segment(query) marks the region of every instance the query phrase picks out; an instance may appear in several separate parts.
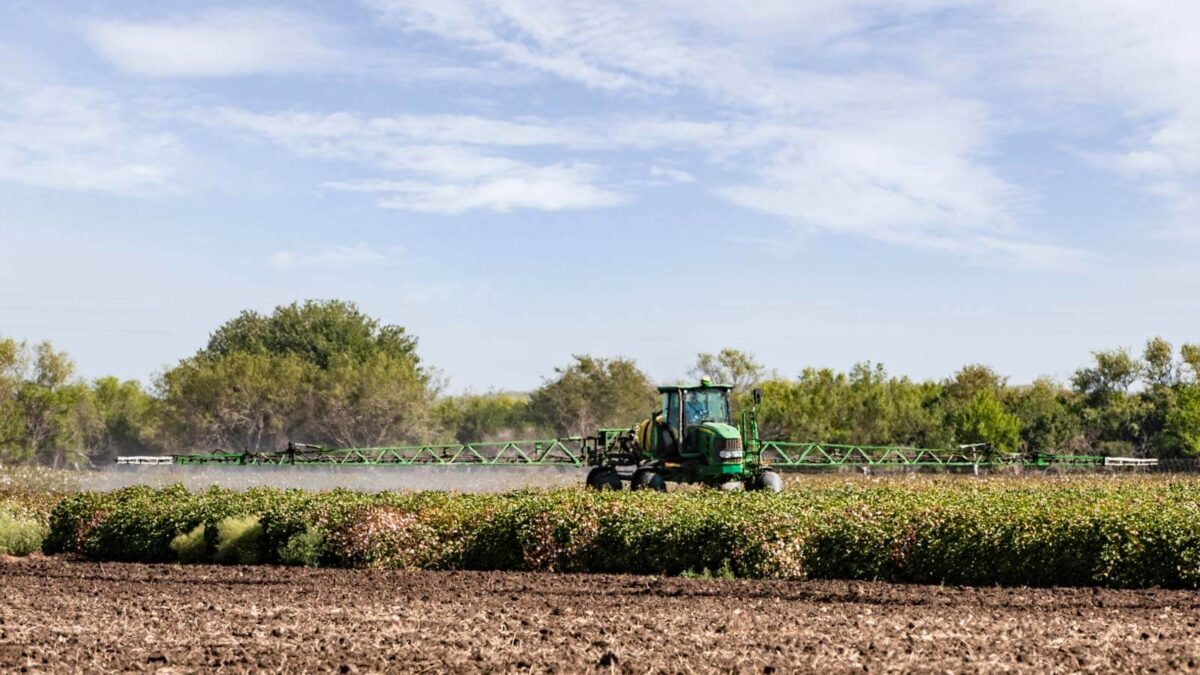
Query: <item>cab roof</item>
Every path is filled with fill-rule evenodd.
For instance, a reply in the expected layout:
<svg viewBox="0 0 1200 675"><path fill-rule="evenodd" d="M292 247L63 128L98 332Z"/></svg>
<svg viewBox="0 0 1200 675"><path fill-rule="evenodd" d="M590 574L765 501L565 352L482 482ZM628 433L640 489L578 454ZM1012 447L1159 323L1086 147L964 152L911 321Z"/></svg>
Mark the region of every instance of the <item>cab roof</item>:
<svg viewBox="0 0 1200 675"><path fill-rule="evenodd" d="M708 389L713 389L728 390L732 389L732 385L724 384L714 384L707 378L702 378L698 385L674 385L660 386L657 388L660 393L667 393L687 390Z"/></svg>

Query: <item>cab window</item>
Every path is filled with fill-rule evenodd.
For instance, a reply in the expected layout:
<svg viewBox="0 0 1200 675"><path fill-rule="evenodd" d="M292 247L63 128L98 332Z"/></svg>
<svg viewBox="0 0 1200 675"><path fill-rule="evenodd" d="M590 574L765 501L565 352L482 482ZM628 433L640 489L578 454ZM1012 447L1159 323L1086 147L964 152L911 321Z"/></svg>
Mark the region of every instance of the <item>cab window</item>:
<svg viewBox="0 0 1200 675"><path fill-rule="evenodd" d="M712 421L724 423L729 423L729 412L726 391L722 389L708 389L704 390L695 390L686 392L684 402L684 419L687 426L698 424L705 421Z"/></svg>
<svg viewBox="0 0 1200 675"><path fill-rule="evenodd" d="M668 392L663 399L663 407L662 416L665 423L672 428L678 428L679 422L679 405L680 397L679 392Z"/></svg>

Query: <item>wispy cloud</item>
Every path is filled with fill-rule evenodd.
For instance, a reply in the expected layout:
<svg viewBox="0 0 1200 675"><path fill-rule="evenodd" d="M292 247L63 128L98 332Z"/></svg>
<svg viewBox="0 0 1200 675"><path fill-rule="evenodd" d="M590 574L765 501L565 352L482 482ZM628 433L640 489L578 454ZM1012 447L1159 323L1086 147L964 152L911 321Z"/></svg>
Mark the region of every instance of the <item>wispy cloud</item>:
<svg viewBox="0 0 1200 675"><path fill-rule="evenodd" d="M681 169L661 166L652 166L649 172L653 182L665 184L676 184L693 183L697 179L690 173Z"/></svg>
<svg viewBox="0 0 1200 675"><path fill-rule="evenodd" d="M802 231L829 231L925 249L962 250L1032 266L1069 266L1086 257L1077 251L1036 241L1036 233L1022 232L1015 224L1011 205L1018 190L992 170L985 159L995 141L986 103L953 93L934 76L927 76L921 48L889 50L881 68L871 60L885 49L860 37L890 19L900 26L964 4L957 0L915 0L896 3L761 3L749 14L741 3L720 1L711 3L554 3L533 8L518 0L365 0L384 21L405 31L431 34L506 62L601 90L629 90L651 99L680 93L707 98L719 112L709 119L627 119L591 135L617 146L693 153L719 167L726 183L709 187L735 204L791 221ZM769 46L787 45L787 60ZM855 58L830 61L829 56L845 52Z"/></svg>
<svg viewBox="0 0 1200 675"><path fill-rule="evenodd" d="M447 115L364 118L344 113L321 115L301 113L261 114L227 108L210 115L198 115L209 123L254 134L268 139L298 155L351 162L396 174L385 178L357 181L330 181L324 186L334 190L375 193L379 207L452 215L474 210L507 211L522 209L550 211L607 207L623 202L623 196L603 184L602 172L597 166L583 162L561 162L539 165L502 154L507 149L535 146L586 143L585 131L533 121L507 121L468 116Z"/></svg>
<svg viewBox="0 0 1200 675"><path fill-rule="evenodd" d="M177 191L174 178L183 159L183 150L174 135L146 128L113 96L101 90L83 87L39 86L0 82L0 180L47 188L135 195L159 194Z"/></svg>
<svg viewBox="0 0 1200 675"><path fill-rule="evenodd" d="M224 107L199 112L193 117L202 123L239 129L260 135L300 153L318 156L359 156L374 160L385 159L396 151L416 144L450 146L457 145L526 147L548 145L581 145L589 143L589 132L576 126L556 124L534 118L504 120L468 115L401 115L368 117L346 112L320 114L300 112L258 113L238 108Z"/></svg>
<svg viewBox="0 0 1200 675"><path fill-rule="evenodd" d="M239 76L263 73L288 73L327 67L340 58L323 24L310 16L280 9L248 9L214 9L201 14L151 21L104 20L87 24L86 35L98 52L115 66L134 75L155 77L170 76L212 77L217 76Z"/></svg>
<svg viewBox="0 0 1200 675"><path fill-rule="evenodd" d="M1166 199L1172 218L1159 232L1171 236L1200 237L1200 124L1200 46L1194 29L1200 24L1200 4L1186 0L1151 0L1135 3L1107 0L1042 3L1026 0L1009 0L1003 7L1021 28L1020 43L1023 53L1034 56L1025 72L1032 83L1046 85L1046 90L1120 107L1125 118L1137 121L1137 132L1118 138L1121 146L1109 148L1103 163L1140 182L1148 192Z"/></svg>
<svg viewBox="0 0 1200 675"><path fill-rule="evenodd" d="M486 210L504 212L520 209L555 211L608 207L622 203L624 199L619 193L595 186L596 167L576 164L538 167L518 166L467 181L447 182L373 180L357 182L330 182L325 187L337 190L376 193L380 196L377 202L380 207L443 214L458 214L473 210Z"/></svg>
<svg viewBox="0 0 1200 675"><path fill-rule="evenodd" d="M353 246L335 245L316 251L304 253L287 250L277 252L270 257L271 266L281 269L308 268L331 269L343 269L361 266L382 264L389 260L391 256L362 244ZM398 252L392 250L393 255Z"/></svg>

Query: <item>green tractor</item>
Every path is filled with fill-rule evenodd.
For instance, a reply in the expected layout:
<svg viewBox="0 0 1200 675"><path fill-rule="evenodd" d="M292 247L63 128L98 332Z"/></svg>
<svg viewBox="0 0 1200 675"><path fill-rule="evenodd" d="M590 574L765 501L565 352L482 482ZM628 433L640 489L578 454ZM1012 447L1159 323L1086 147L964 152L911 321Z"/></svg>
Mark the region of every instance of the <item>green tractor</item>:
<svg viewBox="0 0 1200 675"><path fill-rule="evenodd" d="M589 488L619 490L627 480L633 490L666 490L666 482L701 483L725 489L766 490L778 493L782 488L782 478L761 461L756 412L762 395L757 389L753 396L754 405L742 413L740 429L732 419L729 385L714 384L704 377L698 386L666 386L657 388L662 395L662 408L631 429L601 429L585 446L587 464L592 467L586 481Z"/></svg>

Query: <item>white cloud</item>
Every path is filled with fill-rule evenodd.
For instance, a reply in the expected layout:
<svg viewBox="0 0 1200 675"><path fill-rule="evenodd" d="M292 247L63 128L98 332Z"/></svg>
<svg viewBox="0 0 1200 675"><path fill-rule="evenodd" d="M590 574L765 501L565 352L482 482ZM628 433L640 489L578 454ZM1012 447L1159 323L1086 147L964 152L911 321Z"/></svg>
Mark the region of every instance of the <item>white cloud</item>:
<svg viewBox="0 0 1200 675"><path fill-rule="evenodd" d="M1116 139L1119 145L1087 154L1143 185L1148 192L1165 199L1173 219L1161 229L1165 234L1200 237L1200 154L1200 40L1196 40L1196 26L1200 24L1200 4L1189 0L1148 0L1133 3L1120 0L1063 0L1048 3L1029 0L1008 0L1001 5L1005 17L1018 29L1014 59L1027 82L1040 87L1039 92L1077 105L1080 101L1097 104L1110 114L1116 105L1115 126L1135 125L1135 132L1095 139L1100 148Z"/></svg>
<svg viewBox="0 0 1200 675"><path fill-rule="evenodd" d="M387 20L405 28L430 32L474 47L512 63L581 82L597 88L616 89L636 86L640 83L630 75L594 65L576 50L559 49L550 44L572 29L563 22L570 17L549 4L531 8L480 2L442 2L438 0L368 0L367 4ZM542 28L544 42L505 38L503 34L507 28L527 29L532 26ZM594 18L599 25L608 18L609 8L598 4L592 6ZM509 11L517 11L525 21L522 25Z"/></svg>
<svg viewBox="0 0 1200 675"><path fill-rule="evenodd" d="M297 112L263 114L229 107L193 115L198 121L254 132L298 152L316 155L358 154L385 157L396 148L405 148L414 144L451 146L458 145L526 147L546 145L582 145L590 143L587 130L567 125L558 125L534 118L503 120L467 115L405 115L366 117L344 112L321 114Z"/></svg>
<svg viewBox="0 0 1200 675"><path fill-rule="evenodd" d="M47 188L137 195L163 193L176 190L173 180L182 159L182 149L172 135L143 129L114 97L102 91L84 87L38 86L0 82L0 180Z"/></svg>
<svg viewBox="0 0 1200 675"><path fill-rule="evenodd" d="M510 211L517 209L552 211L608 207L623 202L622 195L594 185L595 168L587 165L553 165L541 167L521 166L470 181L448 182L374 180L358 182L327 182L326 187L338 190L377 193L381 195L377 203L382 207L440 214L458 214L472 210Z"/></svg>
<svg viewBox="0 0 1200 675"><path fill-rule="evenodd" d="M659 166L653 166L650 170L650 175L655 182L669 184L682 184L695 182L695 177L689 172L675 168Z"/></svg>
<svg viewBox="0 0 1200 675"><path fill-rule="evenodd" d="M289 11L274 9L217 9L199 15L155 21L94 21L87 26L87 37L98 52L115 66L134 75L156 77L183 76L206 77L295 72L328 66L339 58L337 50L330 46L326 28L312 17Z"/></svg>
<svg viewBox="0 0 1200 675"><path fill-rule="evenodd" d="M601 185L601 171L591 164L576 162L537 165L497 153L504 148L587 143L585 131L545 124L534 120L507 121L468 116L444 115L365 118L344 113L321 115L302 113L261 114L226 108L201 117L210 123L260 135L299 155L357 163L400 174L401 179L391 178L354 182L336 181L325 184L330 189L381 194L377 202L382 207L452 215L472 210L510 211L518 208L550 211L607 207L623 202L622 196Z"/></svg>
<svg viewBox="0 0 1200 675"><path fill-rule="evenodd" d="M943 10L971 8L965 0L928 0L794 3L768 1L747 12L744 3L729 1L699 3L634 0L613 3L569 2L543 3L524 0L364 0L384 21L408 31L431 34L506 62L602 90L625 89L653 98L659 94L698 95L715 104L711 119L627 119L592 134L611 146L697 153L739 179L716 190L736 204L788 220L804 231L820 230L863 236L920 248L978 250L1022 264L1042 265L1059 252L1052 265L1082 258L1077 252L1035 242L1015 226L1011 205L1016 189L989 168L986 157L995 139L986 104L953 93L937 79L948 72L912 37L910 53L884 39L863 40L862 33L884 27L903 44L908 25L935 21Z"/></svg>
<svg viewBox="0 0 1200 675"><path fill-rule="evenodd" d="M289 250L280 251L270 256L270 263L275 267L282 269L307 268L330 269L343 269L385 263L390 257L361 243L354 246L336 245L311 253L299 253Z"/></svg>

